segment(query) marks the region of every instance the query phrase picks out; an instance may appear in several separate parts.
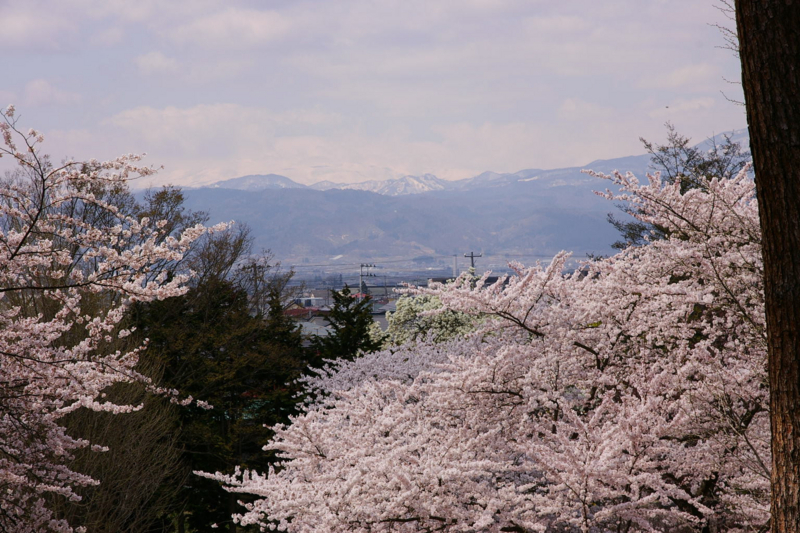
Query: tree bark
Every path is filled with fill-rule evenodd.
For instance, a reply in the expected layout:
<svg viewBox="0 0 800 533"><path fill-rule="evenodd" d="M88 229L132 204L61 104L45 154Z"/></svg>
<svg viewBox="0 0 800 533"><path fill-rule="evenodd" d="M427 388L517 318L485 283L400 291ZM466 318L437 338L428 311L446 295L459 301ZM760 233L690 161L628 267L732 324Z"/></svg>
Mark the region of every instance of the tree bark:
<svg viewBox="0 0 800 533"><path fill-rule="evenodd" d="M736 0L736 17L742 67L742 76L763 238L763 247L772 441L772 532L800 533L800 0Z"/></svg>

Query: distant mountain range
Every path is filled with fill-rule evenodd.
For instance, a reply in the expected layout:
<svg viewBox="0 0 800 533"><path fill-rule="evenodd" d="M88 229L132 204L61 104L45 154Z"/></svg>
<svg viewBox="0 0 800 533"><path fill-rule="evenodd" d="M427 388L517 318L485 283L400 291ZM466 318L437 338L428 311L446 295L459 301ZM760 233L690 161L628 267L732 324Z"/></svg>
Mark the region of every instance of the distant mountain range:
<svg viewBox="0 0 800 533"><path fill-rule="evenodd" d="M350 184L342 184L326 181L317 183L310 186L314 190L323 190L340 189L347 190L359 190L368 191L383 195L394 196L412 194L416 194L439 190L444 190L450 188L451 182L441 179L431 174L425 174L421 176L414 176L408 175L401 178L382 181L374 180Z"/></svg>
<svg viewBox="0 0 800 533"><path fill-rule="evenodd" d="M295 182L287 177L275 174L268 174L266 175L249 175L217 182L207 186L210 188L217 188L252 191L260 191L272 189L299 188L305 188L306 186Z"/></svg>
<svg viewBox="0 0 800 533"><path fill-rule="evenodd" d="M375 180L353 183L339 183L324 181L308 186L295 182L287 177L275 174L243 176L214 183L199 189L225 189L255 192L284 189L306 189L319 191L342 190L352 190L365 191L387 196L398 196L411 195L441 191L470 191L487 188L503 187L518 182L533 181L541 179L553 186L562 185L551 179L555 176L569 175L585 181L580 175L582 167L551 170L527 169L512 173L498 173L488 171L474 177L460 180L450 181L441 179L432 174L424 174L420 176L408 175L400 178L381 181ZM623 158L630 168L632 164L638 170L649 160L646 156L637 156L643 160L632 158ZM611 168L613 162L622 160L595 161L585 168L601 166L605 168Z"/></svg>
<svg viewBox="0 0 800 533"><path fill-rule="evenodd" d="M422 255L456 255L471 251L475 252L550 255L563 249L574 251L580 256L588 252L611 253L610 244L619 237L606 219L609 212L619 213L614 204L596 195L594 190L604 190L611 184L580 172L585 168L604 173L620 170L642 176L647 173L650 157L646 154L614 159L593 161L583 166L549 170L527 169L512 173L486 172L468 179L449 181L427 174L383 181L371 181L349 184L322 182L309 186L296 183L287 177L274 174L244 176L218 182L206 187L185 190L187 208L208 211L211 222L235 220L249 225L258 247L271 249L277 257L291 261L316 260L339 256L352 262L382 257L414 257ZM735 132L734 140L741 140L743 132Z"/></svg>

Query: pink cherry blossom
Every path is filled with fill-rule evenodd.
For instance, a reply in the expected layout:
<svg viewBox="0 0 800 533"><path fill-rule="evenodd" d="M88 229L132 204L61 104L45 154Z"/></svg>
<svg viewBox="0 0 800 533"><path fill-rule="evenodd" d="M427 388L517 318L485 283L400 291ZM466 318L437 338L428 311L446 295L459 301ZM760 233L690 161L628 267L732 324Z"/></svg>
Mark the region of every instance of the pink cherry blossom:
<svg viewBox="0 0 800 533"><path fill-rule="evenodd" d="M279 427L267 449L277 450L284 462L269 472L238 471L235 475L202 474L222 481L228 490L257 496L236 518L240 523L291 532L543 531L750 531L762 529L768 520L770 460L761 244L753 181L743 172L733 180L704 179L701 187L681 194L680 185L663 184L657 174L640 183L632 174L597 175L622 191L603 193L607 198L634 204L643 221L663 227L668 237L606 258L589 261L574 273L564 270L568 254L560 253L547 265L512 265L514 274L490 285L486 276L475 282L465 274L451 284L409 289L408 293L434 296L443 304L440 312L457 311L477 317L473 332L445 343L420 341L331 366L306 382L316 398L289 426Z"/></svg>
<svg viewBox="0 0 800 533"><path fill-rule="evenodd" d="M73 451L92 444L69 435L58 422L66 414L81 408L118 413L134 411L141 406L113 404L103 399L105 389L115 383L137 381L159 390L135 370L139 349L120 351L109 348L116 338L125 338L130 332L119 326L129 303L170 297L184 293L186 276L154 277L156 267L180 260L193 241L208 230L202 226L192 227L176 238L162 234L161 227L121 214L117 207L95 197L91 191L99 184L122 184L133 177L152 174L153 169L139 165L140 156L128 155L111 161L67 162L53 169L37 148L44 138L33 129L26 137L17 128L12 105L0 117L5 145L0 147L0 154L16 159L20 173L0 183L0 492L0 530L5 532L72 531L70 524L52 519L43 497L49 494L77 500L73 487L97 482L65 466ZM84 307L86 300L104 301L100 311ZM82 218L83 210L92 210L98 216ZM17 150L14 140L26 150Z"/></svg>

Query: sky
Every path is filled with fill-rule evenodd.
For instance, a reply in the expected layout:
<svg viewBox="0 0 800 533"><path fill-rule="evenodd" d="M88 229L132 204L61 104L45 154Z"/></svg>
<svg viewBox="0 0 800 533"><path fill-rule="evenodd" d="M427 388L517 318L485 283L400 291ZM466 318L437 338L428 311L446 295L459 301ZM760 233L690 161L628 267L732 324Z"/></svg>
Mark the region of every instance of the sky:
<svg viewBox="0 0 800 533"><path fill-rule="evenodd" d="M35 128L45 134L44 150L58 160L65 157L106 159L128 153L148 153L147 163L164 169L142 186L166 184L197 186L248 174L280 173L306 185L320 181L353 182L430 173L445 179L469 178L484 171L509 172L585 165L591 161L644 153L639 138L665 141L665 121L698 142L718 133L747 126L744 108L728 100L741 100L740 67L715 24L734 27L714 0L149 0L0 0L0 105L15 104L22 129Z"/></svg>

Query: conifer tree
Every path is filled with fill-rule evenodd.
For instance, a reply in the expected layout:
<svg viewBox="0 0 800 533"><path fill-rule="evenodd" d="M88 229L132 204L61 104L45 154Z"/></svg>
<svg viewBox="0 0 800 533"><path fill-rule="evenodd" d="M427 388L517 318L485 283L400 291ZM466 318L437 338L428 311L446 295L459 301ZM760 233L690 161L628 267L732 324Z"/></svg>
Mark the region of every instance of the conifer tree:
<svg viewBox="0 0 800 533"><path fill-rule="evenodd" d="M293 383L305 368L306 360L299 328L283 316L279 292L275 289L270 296L270 310L267 316L251 315L247 292L228 280L211 277L192 289L187 295L138 308L136 321L141 333L151 340L143 357L156 360L164 367L163 383L208 402L213 408L189 407L179 412L178 442L183 449L183 464L187 473L197 470L231 472L236 465L245 464L265 470L274 460L273 454L264 454L261 449L273 433L266 427L286 422L295 409L297 388ZM237 530L230 517L238 499L208 480L190 474L183 483L179 496L173 507L178 530L207 531L213 523L232 532Z"/></svg>
<svg viewBox="0 0 800 533"><path fill-rule="evenodd" d="M332 291L333 305L329 314L326 319L332 332L326 337L316 336L312 342L312 349L316 354L316 363L321 364L324 359L339 359L354 360L359 354L374 352L381 348L384 339L375 339L370 333L373 322L371 314L371 305L369 296L358 301L351 293L347 284L342 291Z"/></svg>

